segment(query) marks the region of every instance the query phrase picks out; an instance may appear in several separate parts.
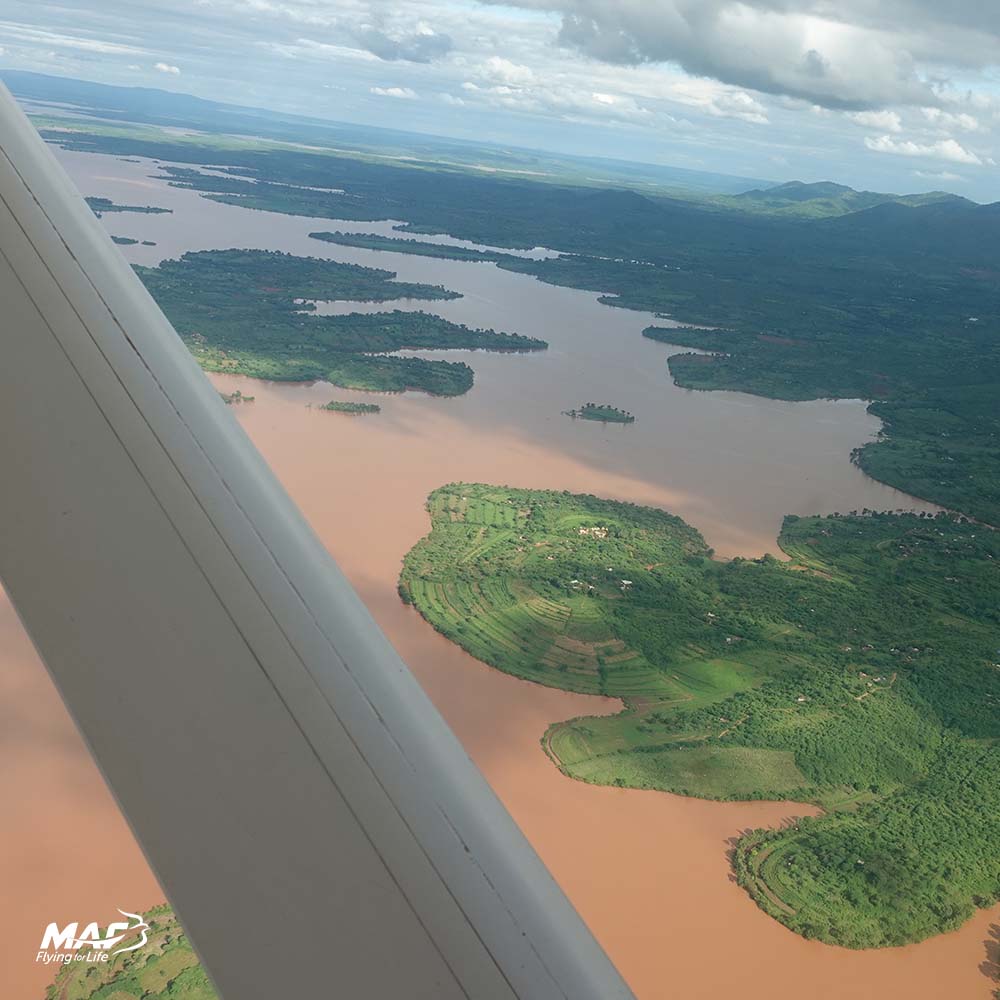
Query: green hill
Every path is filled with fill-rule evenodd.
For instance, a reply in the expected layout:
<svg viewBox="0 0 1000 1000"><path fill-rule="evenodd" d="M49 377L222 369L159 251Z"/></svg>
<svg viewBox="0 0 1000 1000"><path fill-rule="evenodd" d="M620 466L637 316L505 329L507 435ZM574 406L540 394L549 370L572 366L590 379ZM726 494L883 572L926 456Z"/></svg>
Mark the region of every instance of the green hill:
<svg viewBox="0 0 1000 1000"><path fill-rule="evenodd" d="M736 195L714 199L717 203L747 211L806 218L836 217L891 203L913 206L943 202L971 203L958 196L943 192L935 192L913 195L901 195L855 190L845 185L829 182L808 183L793 181L772 187L755 189Z"/></svg>

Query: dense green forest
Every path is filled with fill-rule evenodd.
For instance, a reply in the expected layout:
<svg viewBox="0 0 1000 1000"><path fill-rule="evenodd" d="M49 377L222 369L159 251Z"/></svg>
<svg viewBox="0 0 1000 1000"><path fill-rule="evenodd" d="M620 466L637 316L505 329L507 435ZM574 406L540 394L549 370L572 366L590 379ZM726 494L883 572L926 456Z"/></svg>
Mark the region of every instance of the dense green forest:
<svg viewBox="0 0 1000 1000"><path fill-rule="evenodd" d="M135 268L202 367L208 370L278 380L327 380L342 387L380 391L416 389L439 395L456 395L469 390L474 374L468 364L399 356L390 351L450 348L519 351L543 349L548 345L534 338L488 330L474 330L419 311L317 316L311 300L350 300L385 301L399 298L444 299L457 297L442 287L395 281L391 271L264 251L228 250L189 253L154 268Z"/></svg>
<svg viewBox="0 0 1000 1000"><path fill-rule="evenodd" d="M791 185L705 202L429 169L302 151L242 147L225 151L230 172L207 175L181 167L163 167L174 183L240 206L335 219L404 219L413 232L439 232L499 247L549 246L565 254L548 260L500 259L497 264L553 283L601 291L615 304L658 312L688 323L718 327L713 331L668 331L663 340L714 352L711 356L681 354L670 359L670 373L680 385L701 389L727 388L784 398L853 397L869 399L886 424L886 435L857 454L860 467L883 481L992 523L1000 523L1000 414L992 402L1000 392L1000 280L992 262L1000 258L1000 208L939 195L903 199L846 190L836 185ZM53 133L48 137L71 148L156 157L190 164L217 163L221 152L210 140ZM428 254L426 245L395 250Z"/></svg>
<svg viewBox="0 0 1000 1000"><path fill-rule="evenodd" d="M143 915L149 926L147 933L148 943L140 949L113 957L107 963L70 963L63 965L53 983L46 991L46 1000L217 1000L217 995L172 910L166 904L154 908Z"/></svg>
<svg viewBox="0 0 1000 1000"><path fill-rule="evenodd" d="M453 483L429 498L432 531L405 558L399 590L439 631L485 662L522 678L569 690L621 697L627 707L619 716L579 719L553 726L542 742L563 771L581 780L723 799L786 798L818 802L829 813L789 829L755 834L740 845L740 876L768 912L803 934L857 948L900 944L959 925L975 908L1000 899L1000 652L1000 536L960 517L878 514L786 519L779 542L790 559L716 561L697 531L663 511L570 494Z"/></svg>
<svg viewBox="0 0 1000 1000"><path fill-rule="evenodd" d="M600 404L588 402L575 409L564 411L566 415L576 419L627 424L635 423L635 416L624 410L615 407L608 403Z"/></svg>

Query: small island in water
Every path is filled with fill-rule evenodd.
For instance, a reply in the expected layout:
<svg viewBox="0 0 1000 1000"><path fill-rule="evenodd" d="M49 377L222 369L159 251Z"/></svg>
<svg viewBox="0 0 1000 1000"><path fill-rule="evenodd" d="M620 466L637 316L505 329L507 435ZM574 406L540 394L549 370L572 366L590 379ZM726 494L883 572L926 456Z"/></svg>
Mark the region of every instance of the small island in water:
<svg viewBox="0 0 1000 1000"><path fill-rule="evenodd" d="M246 402L251 403L255 401L256 397L245 395L238 389L229 394L220 392L220 396L227 405L238 404Z"/></svg>
<svg viewBox="0 0 1000 1000"><path fill-rule="evenodd" d="M381 407L377 404L333 400L318 408L323 410L328 411L352 414L361 414L380 413Z"/></svg>
<svg viewBox="0 0 1000 1000"><path fill-rule="evenodd" d="M635 423L635 416L628 412L607 404L598 404L589 402L584 404L578 409L574 409L562 412L574 419L580 419L627 424Z"/></svg>

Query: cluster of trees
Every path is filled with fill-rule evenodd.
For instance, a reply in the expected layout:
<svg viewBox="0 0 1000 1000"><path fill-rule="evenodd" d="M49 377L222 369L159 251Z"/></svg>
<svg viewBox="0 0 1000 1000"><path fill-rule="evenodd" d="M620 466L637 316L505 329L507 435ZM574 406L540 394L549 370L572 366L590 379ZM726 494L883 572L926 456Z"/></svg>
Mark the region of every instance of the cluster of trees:
<svg viewBox="0 0 1000 1000"><path fill-rule="evenodd" d="M223 402L229 405L247 403L251 403L255 401L255 396L244 395L241 390L237 389L230 393L220 393Z"/></svg>
<svg viewBox="0 0 1000 1000"><path fill-rule="evenodd" d="M615 407L608 403L600 404L589 402L576 409L565 411L565 414L575 419L580 419L627 424L635 422L635 417L629 412Z"/></svg>
<svg viewBox="0 0 1000 1000"><path fill-rule="evenodd" d="M46 1000L62 1000L70 997L74 1000L165 1000L218 1000L217 994L199 963L197 956L170 907L164 904L153 908L142 916L148 925L146 945L140 949L115 956L105 963L70 962L63 964L53 983L46 991Z"/></svg>
<svg viewBox="0 0 1000 1000"><path fill-rule="evenodd" d="M371 414L381 412L381 407L377 404L358 402L333 400L319 408L327 411L354 414Z"/></svg>
<svg viewBox="0 0 1000 1000"><path fill-rule="evenodd" d="M949 733L927 768L926 775L910 787L862 805L856 812L803 820L780 831L756 831L743 839L736 853L737 877L763 908L801 934L858 948L900 945L958 927L980 906L990 906L1000 898L1000 861L996 847L1000 839L1000 746L962 740ZM770 889L793 913L777 907L766 889Z"/></svg>
<svg viewBox="0 0 1000 1000"><path fill-rule="evenodd" d="M586 780L720 798L795 798L823 803L829 815L792 829L757 835L744 849L745 881L759 900L777 895L786 905L768 909L798 931L857 948L899 943L947 929L1000 895L1000 677L997 533L962 517L903 514L787 518L779 541L791 559L715 561L694 529L665 513L583 496L454 483L429 497L433 531L406 556L399 590L434 626L479 658L502 669L550 686L621 696L627 709L619 716L577 720L554 729L551 746L565 772ZM910 855L917 849L928 856L917 866ZM892 872L912 872L913 878L893 881ZM915 877L922 889L908 896Z"/></svg>
<svg viewBox="0 0 1000 1000"><path fill-rule="evenodd" d="M190 253L154 268L135 268L200 364L207 370L243 374L260 378L291 381L325 379L342 387L378 391L422 390L433 394L456 395L469 390L474 376L468 364L396 355L399 350L442 349L479 349L499 351L541 350L546 342L515 334L469 328L420 311L318 317L311 301L336 299L382 301L400 297L434 299L453 298L456 294L440 287L394 281L394 272L267 251L225 250Z"/></svg>

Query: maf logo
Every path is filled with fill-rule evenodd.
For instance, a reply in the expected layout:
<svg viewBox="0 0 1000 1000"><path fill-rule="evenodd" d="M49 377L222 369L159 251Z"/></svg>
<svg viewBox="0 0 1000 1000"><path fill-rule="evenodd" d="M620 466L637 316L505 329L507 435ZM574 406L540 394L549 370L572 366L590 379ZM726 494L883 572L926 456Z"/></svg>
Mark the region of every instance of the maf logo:
<svg viewBox="0 0 1000 1000"><path fill-rule="evenodd" d="M104 962L115 955L136 950L144 946L148 940L147 931L149 927L141 915L118 909L119 914L127 918L126 922L111 922L102 937L98 922L91 922L80 931L78 922L70 923L61 928L57 923L50 923L45 929L36 960L44 963L77 961ZM133 935L140 932L140 939L134 943L114 947Z"/></svg>

